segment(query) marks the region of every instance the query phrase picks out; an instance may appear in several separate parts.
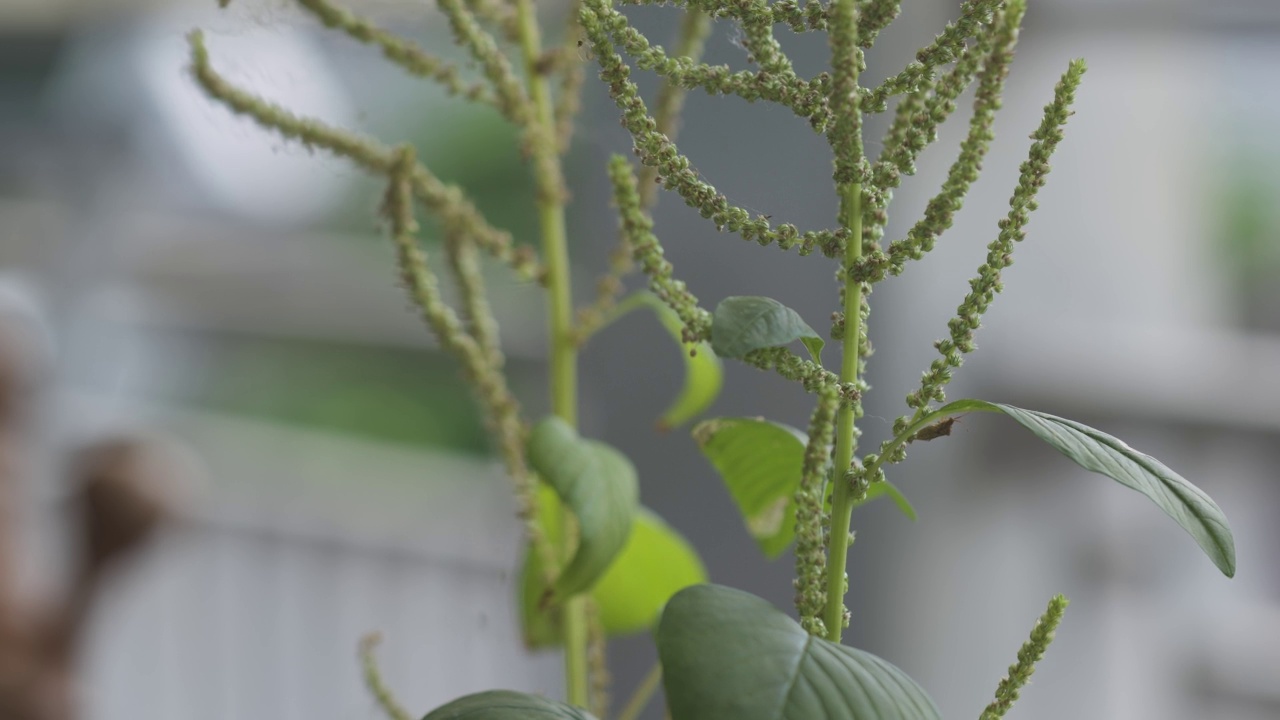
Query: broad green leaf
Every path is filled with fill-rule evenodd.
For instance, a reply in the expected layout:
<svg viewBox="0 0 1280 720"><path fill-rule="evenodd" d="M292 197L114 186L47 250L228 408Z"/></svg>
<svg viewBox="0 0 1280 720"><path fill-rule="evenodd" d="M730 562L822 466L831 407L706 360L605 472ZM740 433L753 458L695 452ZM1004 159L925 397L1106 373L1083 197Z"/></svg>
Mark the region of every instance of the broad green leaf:
<svg viewBox="0 0 1280 720"><path fill-rule="evenodd" d="M675 339L682 351L685 365L684 383L680 394L658 421L658 428L665 431L679 426L704 412L718 396L723 384L723 371L721 361L707 342L684 343L682 333L684 324L672 309L651 293L639 293L633 296L635 302L645 305L653 310L661 323Z"/></svg>
<svg viewBox="0 0 1280 720"><path fill-rule="evenodd" d="M687 540L649 510L642 508L637 514L631 538L616 561L611 565L592 592L601 613L601 620L607 634L622 635L651 629L657 621L663 607L675 593L689 586L707 582L707 575L699 556Z"/></svg>
<svg viewBox="0 0 1280 720"><path fill-rule="evenodd" d="M1085 469L1105 475L1149 498L1194 538L1201 548L1224 574L1231 578L1236 570L1234 541L1223 512L1209 496L1158 460L1133 449L1119 439L1077 422L1040 412L968 398L941 407L938 412L994 411L1006 414Z"/></svg>
<svg viewBox="0 0 1280 720"><path fill-rule="evenodd" d="M555 597L566 598L592 588L625 545L632 529L632 522L638 502L638 485L635 470L625 456L603 443L581 438L572 427L558 418L550 417L539 422L531 432L528 443L529 463L556 493L576 518L579 532L577 547L572 557L557 578L552 589Z"/></svg>
<svg viewBox="0 0 1280 720"><path fill-rule="evenodd" d="M506 690L491 690L461 697L437 708L425 716L422 720L595 720L594 716L584 710L540 696Z"/></svg>
<svg viewBox="0 0 1280 720"><path fill-rule="evenodd" d="M695 441L720 475L743 516L748 530L768 557L778 557L794 540L796 506L794 496L800 485L804 452L808 437L797 428L756 418L717 418L700 423L692 430ZM914 521L915 511L898 490L887 483L877 483L868 490L867 501L884 496L889 496L906 516Z"/></svg>
<svg viewBox="0 0 1280 720"><path fill-rule="evenodd" d="M740 358L755 350L786 345L800 339L817 363L821 364L821 352L825 341L794 310L771 298L755 296L732 296L724 299L714 310L712 328L712 348L721 357Z"/></svg>
<svg viewBox="0 0 1280 720"><path fill-rule="evenodd" d="M632 533L625 548L590 593L598 606L604 631L610 636L624 635L652 628L665 604L672 595L687 586L707 582L706 572L696 552L688 542L653 512L641 507L635 516ZM545 587L541 582L541 565L535 553L527 549L521 573L521 613L526 645L532 648L558 645L561 641L560 608L556 607L540 608L540 599L545 593ZM548 503L556 503L555 497L548 492L541 500L543 517L549 516Z"/></svg>
<svg viewBox="0 0 1280 720"><path fill-rule="evenodd" d="M761 419L745 418L717 418L700 423L691 431L696 443L718 472L743 516L748 530L768 557L778 557L794 539L795 509L794 496L800 484L806 436L795 428Z"/></svg>
<svg viewBox="0 0 1280 720"><path fill-rule="evenodd" d="M889 720L936 720L940 714L922 689L901 670L874 655L809 635L794 621L763 600L748 593L717 585L699 585L681 591L668 602L655 636L663 672L663 682L672 720L789 720L794 719Z"/></svg>

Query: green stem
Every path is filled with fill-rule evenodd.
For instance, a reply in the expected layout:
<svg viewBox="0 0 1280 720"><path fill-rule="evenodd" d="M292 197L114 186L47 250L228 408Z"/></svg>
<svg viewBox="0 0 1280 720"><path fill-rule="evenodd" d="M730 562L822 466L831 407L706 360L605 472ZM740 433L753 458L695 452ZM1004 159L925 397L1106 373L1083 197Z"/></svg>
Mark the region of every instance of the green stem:
<svg viewBox="0 0 1280 720"><path fill-rule="evenodd" d="M576 346L573 338L571 293L560 159L555 139L554 109L546 77L538 70L542 47L533 0L517 0L517 17L522 55L530 96L535 108L531 138L542 246L546 272L545 280L549 296L550 372L551 407L554 414L575 427L577 423L577 389ZM579 595L564 603L564 625L566 692L568 703L585 708L589 705L588 637L585 607L587 596ZM563 551L566 558L570 555L577 530L572 514L562 513Z"/></svg>
<svg viewBox="0 0 1280 720"><path fill-rule="evenodd" d="M852 403L845 402L838 410L837 419L833 499L827 558L826 606L823 617L828 639L836 642L840 640L843 628L845 577L852 511L857 498L853 497L851 484L843 478L852 463L856 444L855 409ZM851 280L845 273L844 308L845 323L840 381L844 383L857 383L860 355L862 285ZM860 183L851 183L842 188L842 225L850 230L842 267L851 268L862 255L862 191Z"/></svg>
<svg viewBox="0 0 1280 720"><path fill-rule="evenodd" d="M656 662L642 681L617 717L617 720L636 720L645 708L660 684L662 673L660 664Z"/></svg>

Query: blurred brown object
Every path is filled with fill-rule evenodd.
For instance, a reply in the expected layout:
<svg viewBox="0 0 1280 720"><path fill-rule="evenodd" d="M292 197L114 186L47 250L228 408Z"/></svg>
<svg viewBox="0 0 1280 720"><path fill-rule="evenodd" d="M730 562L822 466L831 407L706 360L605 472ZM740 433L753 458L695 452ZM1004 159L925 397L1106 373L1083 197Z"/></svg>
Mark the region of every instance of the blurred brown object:
<svg viewBox="0 0 1280 720"><path fill-rule="evenodd" d="M29 335L12 316L0 313L0 720L73 720L77 717L75 676L76 658L85 624L105 576L122 560L141 547L173 512L174 503L168 494L180 476L178 457L164 442L138 437L119 437L93 443L77 452L73 464L73 531L80 536L74 545L80 557L68 590L62 598L34 602L24 599L18 586L16 532L23 450L30 445L25 419L41 369Z"/></svg>

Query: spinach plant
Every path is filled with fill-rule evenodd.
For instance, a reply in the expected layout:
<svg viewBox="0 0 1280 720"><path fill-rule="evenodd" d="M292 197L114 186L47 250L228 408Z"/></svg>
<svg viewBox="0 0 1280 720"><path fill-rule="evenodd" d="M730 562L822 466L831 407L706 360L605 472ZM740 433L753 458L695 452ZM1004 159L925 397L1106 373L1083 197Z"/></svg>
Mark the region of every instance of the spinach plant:
<svg viewBox="0 0 1280 720"><path fill-rule="evenodd" d="M929 252L948 228L984 161L1025 9L1026 0L964 0L955 19L903 69L877 85L861 84L865 53L900 10L897 0L624 0L677 6L684 14L671 52L650 43L609 0L574 0L567 23L548 46L532 0L436 0L471 63L462 68L326 0L295 0L322 24L381 51L389 61L467 101L490 106L522 132L522 149L535 182L540 242L518 245L507 231L490 224L463 191L440 180L408 144L392 147L292 112L234 86L214 69L200 31L189 35L192 75L210 98L290 140L346 158L387 183L383 211L403 285L442 348L456 358L473 388L518 499L528 545L518 600L529 645L564 647L566 688L564 702L503 690L468 695L429 713L426 720L605 717L609 714L602 649L606 636L652 629L661 664L617 717L635 718L660 680L672 720L779 720L783 718L935 718L939 714L921 687L892 664L839 642L851 616L844 604L852 509L883 495L910 513L910 506L885 476L915 442L946 436L959 413L1003 414L1077 463L1145 495L1187 531L1226 576L1234 574L1234 545L1223 513L1210 498L1162 463L1091 427L1041 412L973 398L947 402L945 388L966 355L1028 225L1086 67L1071 61L1046 104L1003 221L917 388L881 446L858 454L871 289ZM752 594L708 583L693 549L654 514L638 505L638 477L627 457L578 426L576 359L586 340L623 312L652 309L688 354L686 383L660 424L672 428L699 417L721 388L721 360L739 361L786 378L812 397L814 410L805 431L757 418L715 418L696 424L692 437L720 474L764 553L775 556L794 544L796 621ZM830 142L840 211L832 227L805 230L738 207L706 181L674 143L682 101L690 89L777 104L791 110ZM826 337L793 310L767 297L727 297L710 310L675 276L649 215L659 187L672 192L717 228L757 244L825 259L836 268L838 308ZM562 160L571 141L586 62L593 62L632 139L635 162L616 154L606 168L620 220L621 241L592 301L575 310L571 294ZM484 257L545 288L548 297L550 417L530 422L507 382L499 336L479 267ZM970 86L976 86L968 132L937 194L904 238L882 243L893 192ZM1068 602L1053 597L981 718L1003 717L1050 642ZM813 78L801 77L775 37L776 25L829 43L830 67ZM717 20L737 24L753 69L701 63L703 41ZM663 80L652 111L640 95L620 50ZM418 210L430 215L444 237L442 259L428 258L419 240ZM864 116L889 112L893 118L875 157L864 143ZM367 656L370 684L389 713L404 718ZM620 300L624 276L638 265L649 290ZM454 276L459 298L451 305L438 288L437 267ZM838 361L823 361L826 342L838 345Z"/></svg>

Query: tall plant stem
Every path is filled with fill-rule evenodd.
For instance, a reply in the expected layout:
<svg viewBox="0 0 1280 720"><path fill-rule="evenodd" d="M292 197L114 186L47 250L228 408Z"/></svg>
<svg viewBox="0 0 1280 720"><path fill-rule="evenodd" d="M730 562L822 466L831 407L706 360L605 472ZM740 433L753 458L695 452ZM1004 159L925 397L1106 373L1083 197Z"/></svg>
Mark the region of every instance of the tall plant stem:
<svg viewBox="0 0 1280 720"><path fill-rule="evenodd" d="M844 477L851 465L855 448L856 416L853 404L845 402L837 413L836 446L834 462L834 487L828 544L826 596L827 602L823 616L828 640L839 642L843 629L845 579L850 523L855 499L851 485ZM843 352L840 378L843 383L857 383L860 353L862 286L851 280L845 271L844 300L845 329L843 336ZM842 188L842 224L851 232L845 249L844 268L852 267L862 254L862 231L861 184L852 183Z"/></svg>
<svg viewBox="0 0 1280 720"><path fill-rule="evenodd" d="M540 33L533 0L517 0L517 17L522 55L530 96L535 110L530 133L543 254L546 267L545 281L549 296L550 374L550 394L553 413L574 427L577 423L577 383L576 348L572 333L572 306L564 206L564 192L559 153L556 140L554 110L546 76L539 66L542 53ZM564 603L564 626L566 693L568 703L585 708L589 705L587 645L586 596L580 595ZM575 522L570 513L564 511L562 532L564 556L570 555L577 531Z"/></svg>

